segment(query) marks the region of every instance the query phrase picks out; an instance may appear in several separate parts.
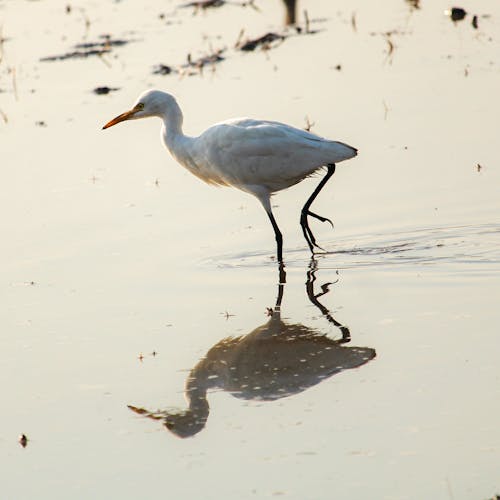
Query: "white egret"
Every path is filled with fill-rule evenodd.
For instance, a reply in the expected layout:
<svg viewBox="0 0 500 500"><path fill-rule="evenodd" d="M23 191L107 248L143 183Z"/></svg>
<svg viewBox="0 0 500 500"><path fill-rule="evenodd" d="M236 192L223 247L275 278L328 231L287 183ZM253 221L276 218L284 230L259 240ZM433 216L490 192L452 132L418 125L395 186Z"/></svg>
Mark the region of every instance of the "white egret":
<svg viewBox="0 0 500 500"><path fill-rule="evenodd" d="M234 187L251 194L258 198L268 215L274 230L277 244L277 260L283 262L283 238L271 209L271 195L296 184L325 166L327 173L306 202L301 213L300 222L304 236L312 253L315 247L320 248L308 224L308 215L323 222L331 220L309 211L311 204L335 171L336 163L356 156L358 150L344 143L328 140L306 131L277 122L244 118L230 120L213 125L196 138L184 135L182 130L183 114L175 98L170 94L156 90L149 90L140 95L132 109L116 117L103 126L103 130L126 120L154 117L159 117L163 123L161 133L164 144L177 161L193 174L209 184Z"/></svg>

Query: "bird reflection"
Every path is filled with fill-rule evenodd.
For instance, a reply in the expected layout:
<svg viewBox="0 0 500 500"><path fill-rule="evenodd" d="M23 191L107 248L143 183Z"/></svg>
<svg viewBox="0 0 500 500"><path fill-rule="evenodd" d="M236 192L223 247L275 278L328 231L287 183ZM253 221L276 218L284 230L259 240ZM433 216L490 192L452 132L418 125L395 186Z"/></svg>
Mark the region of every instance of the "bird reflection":
<svg viewBox="0 0 500 500"><path fill-rule="evenodd" d="M314 260L307 273L306 290L308 298L321 312L326 319L339 329L342 338L335 340L318 330L299 323L289 324L281 318L281 307L286 277L283 266L280 267L280 277L276 305L269 312L271 316L269 320L246 335L226 338L215 344L191 371L186 382L185 395L188 402L188 409L180 411L159 410L155 412L129 405L130 409L136 413L155 420L161 420L168 430L180 437L189 437L195 435L205 427L209 414L208 391L217 389L229 392L235 397L247 400L272 401L299 393L344 370L359 367L375 357L375 350L367 347L346 346L351 339L349 329L334 319L326 307L319 302L319 298L329 292L330 283L323 285L319 294L314 291L316 267Z"/></svg>

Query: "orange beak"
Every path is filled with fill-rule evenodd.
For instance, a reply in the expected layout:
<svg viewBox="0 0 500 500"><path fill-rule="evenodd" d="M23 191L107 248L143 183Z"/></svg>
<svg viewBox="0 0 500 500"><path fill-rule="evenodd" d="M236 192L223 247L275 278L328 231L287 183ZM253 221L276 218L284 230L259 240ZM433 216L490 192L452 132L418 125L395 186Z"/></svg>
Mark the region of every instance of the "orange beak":
<svg viewBox="0 0 500 500"><path fill-rule="evenodd" d="M124 113L123 113L111 120L102 127L102 129L106 129L123 121L125 121L131 119L139 110L140 112L140 108L136 106L132 109Z"/></svg>

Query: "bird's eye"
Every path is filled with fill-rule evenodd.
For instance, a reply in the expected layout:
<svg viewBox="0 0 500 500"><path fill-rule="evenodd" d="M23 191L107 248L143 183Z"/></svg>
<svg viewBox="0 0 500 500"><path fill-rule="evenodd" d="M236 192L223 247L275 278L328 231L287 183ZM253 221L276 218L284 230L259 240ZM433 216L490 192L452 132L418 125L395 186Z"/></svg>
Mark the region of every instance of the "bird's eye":
<svg viewBox="0 0 500 500"><path fill-rule="evenodd" d="M144 103L140 102L142 103L138 103L136 107L137 109L142 110L144 109Z"/></svg>

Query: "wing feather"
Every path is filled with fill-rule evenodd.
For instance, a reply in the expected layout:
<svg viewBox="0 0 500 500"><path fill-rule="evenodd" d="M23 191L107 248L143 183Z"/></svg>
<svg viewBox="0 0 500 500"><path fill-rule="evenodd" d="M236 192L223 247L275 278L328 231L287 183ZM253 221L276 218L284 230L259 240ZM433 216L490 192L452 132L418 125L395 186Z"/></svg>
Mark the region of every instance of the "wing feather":
<svg viewBox="0 0 500 500"><path fill-rule="evenodd" d="M246 119L237 119L215 124L196 139L197 149L193 159L210 166L212 178L220 178L220 184L228 184L238 187L251 184L265 186L271 193L293 185L328 163L336 163L356 155L356 149L336 141L331 141L306 131L277 122Z"/></svg>

